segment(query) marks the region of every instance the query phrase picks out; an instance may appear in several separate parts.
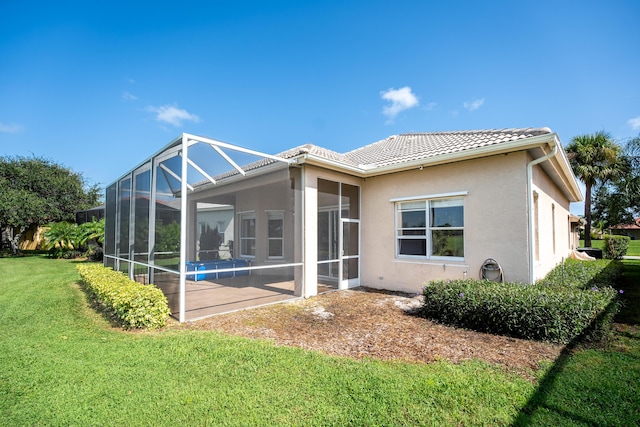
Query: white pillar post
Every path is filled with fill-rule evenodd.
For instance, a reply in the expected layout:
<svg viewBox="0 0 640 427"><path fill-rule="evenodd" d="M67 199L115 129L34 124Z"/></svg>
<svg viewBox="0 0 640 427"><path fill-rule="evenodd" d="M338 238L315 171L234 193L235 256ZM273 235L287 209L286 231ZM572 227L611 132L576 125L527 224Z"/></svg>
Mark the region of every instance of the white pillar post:
<svg viewBox="0 0 640 427"><path fill-rule="evenodd" d="M183 323L186 319L186 254L187 250L186 246L187 240L187 204L188 190L187 186L188 176L188 139L183 133L182 138L182 152L181 189L180 210L181 214L180 233L180 262L179 266L180 276L179 280L180 284L180 298L179 321Z"/></svg>

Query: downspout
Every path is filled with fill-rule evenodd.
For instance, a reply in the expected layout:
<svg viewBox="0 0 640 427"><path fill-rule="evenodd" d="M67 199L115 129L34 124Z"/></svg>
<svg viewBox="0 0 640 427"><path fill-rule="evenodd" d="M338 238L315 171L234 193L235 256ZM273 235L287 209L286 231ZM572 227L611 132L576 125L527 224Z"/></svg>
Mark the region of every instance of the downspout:
<svg viewBox="0 0 640 427"><path fill-rule="evenodd" d="M558 150L555 135L552 143L552 151L544 156L531 161L527 165L527 184L528 206L528 224L529 256L529 283L534 284L534 250L535 241L534 243L534 214L533 210L534 204L532 187L533 185L532 181L533 167L534 166L548 160L556 155Z"/></svg>

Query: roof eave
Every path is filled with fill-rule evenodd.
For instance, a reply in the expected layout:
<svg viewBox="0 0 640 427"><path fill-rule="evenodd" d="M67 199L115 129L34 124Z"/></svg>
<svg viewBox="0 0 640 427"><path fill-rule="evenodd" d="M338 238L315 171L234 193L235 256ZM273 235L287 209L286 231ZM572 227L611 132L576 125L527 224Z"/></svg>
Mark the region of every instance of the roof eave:
<svg viewBox="0 0 640 427"><path fill-rule="evenodd" d="M300 165L305 164L317 166L330 169L337 172L341 172L360 177L365 177L364 169L338 161L329 159L309 153L305 153L293 158L293 163Z"/></svg>
<svg viewBox="0 0 640 427"><path fill-rule="evenodd" d="M583 200L582 194L559 139L556 133L545 134L458 152L444 154L397 164L391 164L378 167L367 165L352 166L339 161L329 159L309 153L302 154L296 158L295 163L300 164L305 163L322 167L363 178L370 177L416 169L422 167L434 166L461 161L474 159L547 146L557 145L559 148L555 157L560 169L559 175L567 191L565 193L571 202L579 202Z"/></svg>
<svg viewBox="0 0 640 427"><path fill-rule="evenodd" d="M553 134L547 134L529 138L525 138L503 143L456 152L433 156L429 158L419 159L400 164L393 164L367 170L367 175L372 176L394 172L413 169L420 166L425 167L438 165L460 161L473 159L524 150L540 146L549 142L549 137Z"/></svg>

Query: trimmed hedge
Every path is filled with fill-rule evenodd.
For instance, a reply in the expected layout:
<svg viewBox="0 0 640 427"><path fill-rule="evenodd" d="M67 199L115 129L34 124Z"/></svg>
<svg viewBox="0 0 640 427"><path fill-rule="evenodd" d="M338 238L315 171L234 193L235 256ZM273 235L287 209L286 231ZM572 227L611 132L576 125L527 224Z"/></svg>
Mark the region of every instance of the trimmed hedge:
<svg viewBox="0 0 640 427"><path fill-rule="evenodd" d="M595 287L600 288L610 286L618 280L622 273L622 264L618 262L613 262L607 259L604 260L584 261L572 259L566 259L563 264L558 266L548 273L546 277L536 282L537 285L543 285L549 287L560 288L569 287L577 289L587 290Z"/></svg>
<svg viewBox="0 0 640 427"><path fill-rule="evenodd" d="M612 235L607 235L604 237L605 257L611 259L619 260L623 258L627 253L629 245L630 239L628 236Z"/></svg>
<svg viewBox="0 0 640 427"><path fill-rule="evenodd" d="M587 267L591 274L587 274L581 269L584 262L578 261L565 264L565 277L582 278L582 282L567 287L549 280L532 285L471 280L445 281L433 281L423 287L425 302L419 313L425 317L446 324L484 332L534 340L566 344L578 338L587 341L597 341L607 336L610 330L613 317L618 310L617 291L609 286L595 286L591 280L607 269L608 263L598 263L601 272L593 274L592 267ZM558 277L558 272L553 270L551 277ZM610 281L613 276L606 274Z"/></svg>
<svg viewBox="0 0 640 427"><path fill-rule="evenodd" d="M161 290L152 285L145 285L131 280L124 274L95 263L85 263L77 266L83 282L92 297L126 329L136 328L153 329L165 326L171 314L166 297Z"/></svg>

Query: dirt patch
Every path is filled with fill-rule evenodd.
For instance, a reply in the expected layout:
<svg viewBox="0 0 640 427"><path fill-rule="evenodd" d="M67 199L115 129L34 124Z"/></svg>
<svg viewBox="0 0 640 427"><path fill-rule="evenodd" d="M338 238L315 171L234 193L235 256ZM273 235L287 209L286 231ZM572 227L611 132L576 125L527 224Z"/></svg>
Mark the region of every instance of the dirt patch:
<svg viewBox="0 0 640 427"><path fill-rule="evenodd" d="M455 363L476 358L500 366L531 379L531 370L538 369L540 361L556 359L561 350L561 346L482 333L440 325L423 318L412 315L411 311L421 304L421 296L359 288L354 290L327 293L308 299L229 313L175 326L182 329L217 330L243 337L269 339L278 345L295 346L334 355L356 358L370 357L377 359L427 363L440 359L445 359Z"/></svg>

